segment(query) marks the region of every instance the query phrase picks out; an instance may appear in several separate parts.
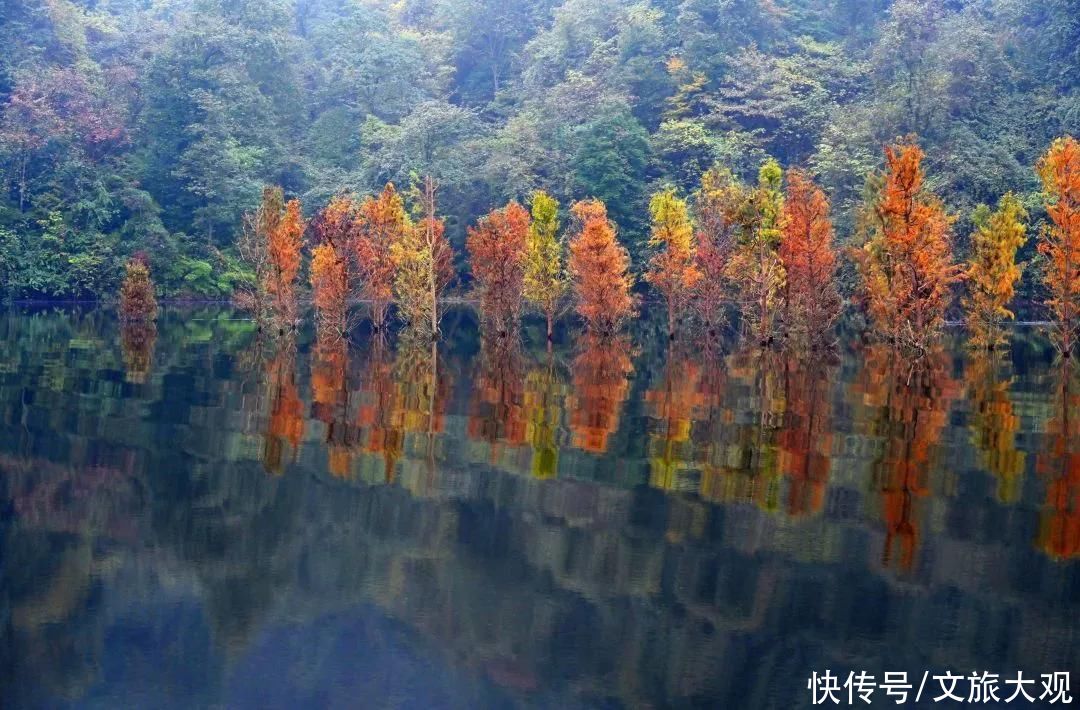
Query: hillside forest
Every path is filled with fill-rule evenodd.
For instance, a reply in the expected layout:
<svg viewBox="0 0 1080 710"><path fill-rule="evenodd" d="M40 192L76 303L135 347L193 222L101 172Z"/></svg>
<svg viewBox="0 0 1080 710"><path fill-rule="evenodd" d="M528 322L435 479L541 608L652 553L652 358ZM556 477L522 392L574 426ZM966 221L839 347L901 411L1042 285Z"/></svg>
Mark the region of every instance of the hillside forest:
<svg viewBox="0 0 1080 710"><path fill-rule="evenodd" d="M377 326L391 309L408 322L437 324L438 298L450 292L478 298L487 325L506 332L530 304L550 322L571 299L583 321L604 331L615 327L645 297L664 303L670 332L689 319L713 331L736 310L743 328L767 342L779 329L805 337L853 306L891 340L921 347L925 334L962 315L986 327L975 340L994 344L998 320L1018 314L1057 321L1068 353L1080 307L1080 149L1068 135L1080 130L1080 17L1072 0L398 0L0 0L0 170L0 275L4 296L19 299L232 298L281 323L295 323L298 292L311 296L321 325L343 329L350 298L370 300Z"/></svg>

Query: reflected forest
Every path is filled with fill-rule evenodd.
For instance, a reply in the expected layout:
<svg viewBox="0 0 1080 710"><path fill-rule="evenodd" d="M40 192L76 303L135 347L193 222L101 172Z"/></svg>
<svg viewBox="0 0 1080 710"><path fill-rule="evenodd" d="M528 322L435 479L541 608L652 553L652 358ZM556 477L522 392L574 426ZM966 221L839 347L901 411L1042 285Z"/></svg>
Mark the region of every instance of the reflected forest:
<svg viewBox="0 0 1080 710"><path fill-rule="evenodd" d="M0 705L7 707L712 707L787 708L813 705L813 673L944 673L1032 676L1080 668L1080 121L1080 14L1069 0L0 0L0 519Z"/></svg>

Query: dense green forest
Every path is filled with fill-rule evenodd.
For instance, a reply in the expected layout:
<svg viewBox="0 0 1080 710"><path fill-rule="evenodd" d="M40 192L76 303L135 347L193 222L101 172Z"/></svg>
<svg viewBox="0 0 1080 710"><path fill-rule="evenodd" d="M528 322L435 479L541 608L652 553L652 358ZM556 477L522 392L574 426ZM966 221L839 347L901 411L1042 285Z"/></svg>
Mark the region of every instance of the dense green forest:
<svg viewBox="0 0 1080 710"><path fill-rule="evenodd" d="M956 250L965 255L975 208L1014 190L1037 223L1044 218L1033 165L1054 137L1080 129L1080 12L1073 0L250 0L0 0L0 175L0 270L6 295L18 298L86 298L116 292L128 256L146 253L159 288L168 296L222 297L246 276L234 250L244 214L258 206L263 185L275 184L313 210L340 192L369 193L422 173L438 177L448 236L461 259L467 226L492 208L544 188L563 204L586 197L601 198L633 254L648 237L648 196L666 185L689 194L706 168L718 163L751 181L766 158L807 169L830 196L840 242L852 240L867 177L882 164L882 145L900 136L915 136L925 151L928 178L955 218ZM1031 239L1020 258L1038 259Z"/></svg>

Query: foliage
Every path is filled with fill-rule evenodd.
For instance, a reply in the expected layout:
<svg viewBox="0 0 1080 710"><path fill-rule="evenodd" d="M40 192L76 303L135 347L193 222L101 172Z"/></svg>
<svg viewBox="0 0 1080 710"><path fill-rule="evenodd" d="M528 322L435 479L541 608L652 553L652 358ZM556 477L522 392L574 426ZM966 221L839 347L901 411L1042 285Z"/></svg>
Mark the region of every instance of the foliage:
<svg viewBox="0 0 1080 710"><path fill-rule="evenodd" d="M348 293L348 282L345 262L329 242L324 242L313 249L310 267L310 277L313 303L316 310L316 318L320 331L324 330L339 333L344 332Z"/></svg>
<svg viewBox="0 0 1080 710"><path fill-rule="evenodd" d="M786 278L784 293L784 315L788 331L796 340L813 345L826 344L832 326L838 317L841 303L836 288L836 257L833 247L833 229L829 213L829 204L825 195L803 171L789 169L784 204L783 235L779 252Z"/></svg>
<svg viewBox="0 0 1080 710"><path fill-rule="evenodd" d="M152 321L156 318L158 307L148 265L144 259L136 257L129 260L126 266L126 274L121 288L119 302L121 318L125 321L132 321L139 322Z"/></svg>
<svg viewBox="0 0 1080 710"><path fill-rule="evenodd" d="M1051 222L1042 231L1039 250L1049 259L1044 278L1051 294L1047 304L1055 316L1059 332L1058 347L1065 353L1070 353L1077 339L1077 329L1080 325L1080 142L1070 136L1056 140L1038 163L1037 170L1043 182L1046 198L1046 210Z"/></svg>
<svg viewBox="0 0 1080 710"><path fill-rule="evenodd" d="M240 255L253 271L258 283L243 295L241 304L252 309L259 320L272 322L279 330L294 327L297 321L297 299L295 288L300 267L302 238L305 227L299 201L293 199L283 205L282 188L268 187L263 190L263 200L258 210L246 219L246 234Z"/></svg>
<svg viewBox="0 0 1080 710"><path fill-rule="evenodd" d="M452 249L445 235L445 222L436 216L436 194L438 183L429 176L413 190L420 214L419 220L406 230L401 239L391 245L391 257L395 266L394 291L401 316L410 328L426 330L431 337L439 332L440 310L439 297L453 277Z"/></svg>
<svg viewBox="0 0 1080 710"><path fill-rule="evenodd" d="M412 228L403 200L392 183L387 183L377 197L368 197L360 204L358 232L354 245L356 266L362 296L370 302L374 327L379 331L385 323L388 307L393 297L395 267L392 255L393 245L403 240Z"/></svg>
<svg viewBox="0 0 1080 710"><path fill-rule="evenodd" d="M650 268L644 278L666 298L669 335L674 336L676 325L682 317L701 275L695 262L696 252L693 227L690 219L686 201L678 197L672 188L656 193L651 199L649 208L652 216L652 231L648 246L657 250L650 260Z"/></svg>
<svg viewBox="0 0 1080 710"><path fill-rule="evenodd" d="M962 217L1011 189L1028 205L1039 184L1028 168L1054 137L1075 128L1080 111L1076 13L1067 0L838 2L672 0L436 0L432 2L267 1L157 1L5 3L0 64L0 228L16 235L3 262L18 264L4 291L21 298L89 298L115 293L129 255L147 252L163 294L215 299L255 275L235 268L245 229L243 215L258 210L260 185L278 185L307 204L323 204L340 193L375 191L388 182L405 185L411 174L430 174L441 183L447 240L461 251L467 226L496 205L545 189L563 205L587 196L604 201L636 263L644 265L648 194L667 184L689 193L716 163L747 181L769 154L785 165L808 165L831 202L839 242L850 241L865 175L876 165L879 146L913 131L927 152L936 192ZM62 224L63 244L50 241Z"/></svg>
<svg viewBox="0 0 1080 710"><path fill-rule="evenodd" d="M951 221L939 199L926 191L922 166L923 151L914 143L901 143L886 147L886 174L881 190L866 207L870 224L870 235L862 249L855 251L862 275L868 312L878 333L894 344L922 350L943 327L953 285L962 277L961 267L954 263L950 237Z"/></svg>
<svg viewBox="0 0 1080 710"><path fill-rule="evenodd" d="M524 285L526 251L530 222L529 212L516 202L511 202L503 208L495 210L480 219L476 226L468 229L467 245L480 298L480 309L484 324L497 334L506 335L516 328L520 318Z"/></svg>
<svg viewBox="0 0 1080 710"><path fill-rule="evenodd" d="M608 219L605 205L596 199L573 203L571 210L576 222L569 246L569 267L577 312L585 321L589 329L604 333L613 332L633 312L633 302L630 294L631 278L628 272L630 260L627 251L617 242L615 225Z"/></svg>
<svg viewBox="0 0 1080 710"><path fill-rule="evenodd" d="M729 278L738 286L738 296L745 330L753 334L760 344L765 345L773 339L776 313L781 302L785 278L784 267L778 253L783 227L783 195L781 189L782 171L778 163L770 158L760 167L757 186L749 193L744 215L745 221L728 264Z"/></svg>
<svg viewBox="0 0 1080 710"><path fill-rule="evenodd" d="M987 206L979 206L972 218L976 228L972 236L972 252L966 272L968 295L964 301L972 334L972 345L992 349L1005 343L1006 338L999 325L1001 320L1015 318L1008 307L1014 296L1016 283L1021 279L1022 267L1016 261L1017 252L1025 244L1027 212L1017 197L1007 192L999 201L997 210L992 213Z"/></svg>
<svg viewBox="0 0 1080 710"><path fill-rule="evenodd" d="M550 341L553 334L553 322L561 301L567 290L567 282L563 262L563 245L558 234L558 202L546 192L538 191L532 195L531 216L526 242L525 265L523 280L523 297L545 315L547 326L547 336Z"/></svg>
<svg viewBox="0 0 1080 710"><path fill-rule="evenodd" d="M701 175L700 187L694 195L694 211L697 230L697 266L701 274L694 304L696 315L714 335L726 320L725 305L731 295L730 269L729 265L737 245L749 223L749 193L728 169L712 168Z"/></svg>

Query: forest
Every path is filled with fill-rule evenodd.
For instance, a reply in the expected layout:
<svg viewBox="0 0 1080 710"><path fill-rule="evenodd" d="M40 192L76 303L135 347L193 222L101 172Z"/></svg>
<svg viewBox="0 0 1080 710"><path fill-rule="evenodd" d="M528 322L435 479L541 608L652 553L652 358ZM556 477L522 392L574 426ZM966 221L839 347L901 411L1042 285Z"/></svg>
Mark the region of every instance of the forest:
<svg viewBox="0 0 1080 710"><path fill-rule="evenodd" d="M309 290L321 321L341 321L332 300L362 297L374 303L378 324L392 301L407 321L435 318L421 292L474 294L500 331L520 315L522 297L551 319L565 286L585 321L619 319L642 294L665 302L672 332L684 312L701 322L727 319L720 303L734 298L744 326L767 340L777 327L807 331L852 304L895 341L913 341L963 311L989 325L1016 312L1071 323L1079 309L1073 250L1079 248L1077 143L1063 137L1080 127L1080 19L1071 0L642 0L369 0L47 0L35 3L2 0L0 71L0 267L5 295L18 299L97 299L118 293L127 263L145 265L159 297L237 300L278 315L296 306L265 301ZM285 248L289 284L266 288Z"/></svg>

